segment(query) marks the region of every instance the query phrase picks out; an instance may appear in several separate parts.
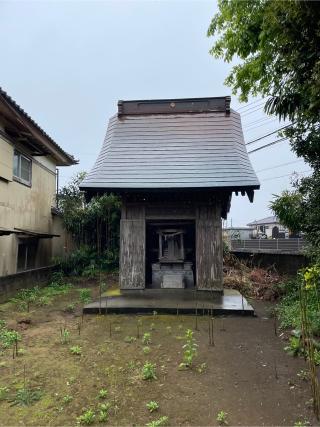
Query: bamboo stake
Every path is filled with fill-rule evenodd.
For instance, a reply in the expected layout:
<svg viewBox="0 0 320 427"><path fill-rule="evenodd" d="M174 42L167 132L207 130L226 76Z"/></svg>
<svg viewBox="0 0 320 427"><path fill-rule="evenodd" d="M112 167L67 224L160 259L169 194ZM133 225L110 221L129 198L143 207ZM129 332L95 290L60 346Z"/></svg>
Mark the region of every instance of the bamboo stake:
<svg viewBox="0 0 320 427"><path fill-rule="evenodd" d="M196 301L195 316L195 330L198 331L199 331L198 326L198 304Z"/></svg>

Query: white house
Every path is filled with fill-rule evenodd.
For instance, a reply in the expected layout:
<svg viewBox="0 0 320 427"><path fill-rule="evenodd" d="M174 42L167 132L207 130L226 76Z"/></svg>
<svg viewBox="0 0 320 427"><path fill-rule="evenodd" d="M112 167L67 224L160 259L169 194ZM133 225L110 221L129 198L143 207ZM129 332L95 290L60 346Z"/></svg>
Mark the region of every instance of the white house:
<svg viewBox="0 0 320 427"><path fill-rule="evenodd" d="M253 233L252 237L255 238L289 238L289 231L287 228L280 224L279 219L275 216L271 216L258 220L252 221L246 225L253 228Z"/></svg>

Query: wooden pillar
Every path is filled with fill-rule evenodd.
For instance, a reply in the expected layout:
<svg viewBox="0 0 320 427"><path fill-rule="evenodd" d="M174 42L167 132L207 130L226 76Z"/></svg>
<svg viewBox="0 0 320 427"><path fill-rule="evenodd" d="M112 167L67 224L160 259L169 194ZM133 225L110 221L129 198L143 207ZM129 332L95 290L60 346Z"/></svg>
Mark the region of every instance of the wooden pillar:
<svg viewBox="0 0 320 427"><path fill-rule="evenodd" d="M145 207L141 204L127 204L123 203L120 225L120 289L145 289L145 236L146 232L145 213Z"/></svg>
<svg viewBox="0 0 320 427"><path fill-rule="evenodd" d="M223 272L222 268L223 260L222 230L221 213L221 204L217 204L213 206L209 205L198 205L196 211L196 282L198 290L212 290L223 291Z"/></svg>

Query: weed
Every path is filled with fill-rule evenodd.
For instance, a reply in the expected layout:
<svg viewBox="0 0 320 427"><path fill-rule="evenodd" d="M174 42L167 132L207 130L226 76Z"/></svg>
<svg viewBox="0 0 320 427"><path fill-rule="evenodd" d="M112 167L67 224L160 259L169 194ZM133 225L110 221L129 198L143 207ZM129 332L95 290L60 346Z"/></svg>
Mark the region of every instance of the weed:
<svg viewBox="0 0 320 427"><path fill-rule="evenodd" d="M143 335L142 339L142 343L145 345L150 345L152 341L151 340L151 333L147 332L146 331Z"/></svg>
<svg viewBox="0 0 320 427"><path fill-rule="evenodd" d="M91 301L91 290L86 288L82 289L79 289L79 299L81 303L86 304L90 303Z"/></svg>
<svg viewBox="0 0 320 427"><path fill-rule="evenodd" d="M206 363L203 363L197 366L197 370L200 374L206 371L207 367Z"/></svg>
<svg viewBox="0 0 320 427"><path fill-rule="evenodd" d="M297 421L294 423L294 427L305 427L310 425L310 422L306 420L302 421Z"/></svg>
<svg viewBox="0 0 320 427"><path fill-rule="evenodd" d="M98 271L94 262L91 262L91 264L85 268L82 272L82 276L89 278L95 278L97 275Z"/></svg>
<svg viewBox="0 0 320 427"><path fill-rule="evenodd" d="M219 425L226 425L228 424L227 419L227 415L229 414L225 413L227 412L221 411L217 414L217 416L216 420L218 421Z"/></svg>
<svg viewBox="0 0 320 427"><path fill-rule="evenodd" d="M102 423L103 422L107 422L108 418L108 412L107 412L100 410L99 412L99 416L98 421Z"/></svg>
<svg viewBox="0 0 320 427"><path fill-rule="evenodd" d="M303 349L300 337L298 337L292 336L289 341L289 345L284 348L285 351L292 356L297 356L302 354L303 353Z"/></svg>
<svg viewBox="0 0 320 427"><path fill-rule="evenodd" d="M62 344L67 344L69 342L70 332L67 328L63 327L63 329L61 326L60 331L60 339Z"/></svg>
<svg viewBox="0 0 320 427"><path fill-rule="evenodd" d="M142 376L144 380L148 380L157 379L155 369L155 364L149 363L151 362L147 362L143 365L142 372Z"/></svg>
<svg viewBox="0 0 320 427"><path fill-rule="evenodd" d="M197 355L197 349L198 345L197 345L193 336L193 332L191 329L187 329L184 337L186 341L182 348L183 348L184 352L183 357L183 361L179 366L179 368L188 368L192 366L193 360Z"/></svg>
<svg viewBox="0 0 320 427"><path fill-rule="evenodd" d="M65 395L62 400L64 404L69 404L73 399L74 398L70 395Z"/></svg>
<svg viewBox="0 0 320 427"><path fill-rule="evenodd" d="M159 406L157 402L155 401L151 401L147 403L146 406L150 413L151 411L151 413L159 409Z"/></svg>
<svg viewBox="0 0 320 427"><path fill-rule="evenodd" d="M129 361L127 365L129 370L132 371L134 371L136 369L137 365L134 361Z"/></svg>
<svg viewBox="0 0 320 427"><path fill-rule="evenodd" d="M9 392L9 388L5 387L0 387L0 401L6 400L7 397Z"/></svg>
<svg viewBox="0 0 320 427"><path fill-rule="evenodd" d="M105 404L101 404L99 408L99 422L106 422L108 420L109 410L111 406L111 404L109 403L103 403Z"/></svg>
<svg viewBox="0 0 320 427"><path fill-rule="evenodd" d="M151 323L150 328L151 331L155 330L155 323Z"/></svg>
<svg viewBox="0 0 320 427"><path fill-rule="evenodd" d="M4 348L8 348L13 346L16 342L21 340L21 336L17 331L13 330L9 330L5 328L2 328L0 331L0 342Z"/></svg>
<svg viewBox="0 0 320 427"><path fill-rule="evenodd" d="M52 300L46 295L42 295L37 298L35 302L36 305L41 307L50 305L52 304Z"/></svg>
<svg viewBox="0 0 320 427"><path fill-rule="evenodd" d="M83 414L78 417L77 418L77 424L84 425L90 425L94 423L95 419L95 414L93 410L90 409L85 411L84 410Z"/></svg>
<svg viewBox="0 0 320 427"><path fill-rule="evenodd" d="M305 381L309 380L310 376L309 372L305 370L301 370L301 371L297 373L297 376L301 379Z"/></svg>
<svg viewBox="0 0 320 427"><path fill-rule="evenodd" d="M114 331L116 332L120 332L121 331L121 327L119 326L115 326Z"/></svg>
<svg viewBox="0 0 320 427"><path fill-rule="evenodd" d="M136 338L132 336L126 336L124 340L124 342L128 343L132 343L136 341Z"/></svg>
<svg viewBox="0 0 320 427"><path fill-rule="evenodd" d="M76 312L75 311L76 305L75 303L71 303L67 305L65 309L65 312L72 313Z"/></svg>
<svg viewBox="0 0 320 427"><path fill-rule="evenodd" d="M167 333L170 334L172 333L172 327L171 326L167 326L166 329Z"/></svg>
<svg viewBox="0 0 320 427"><path fill-rule="evenodd" d="M79 357L82 353L82 349L81 347L77 345L78 346L73 346L69 348L71 349L69 349L71 354L75 355L79 355Z"/></svg>
<svg viewBox="0 0 320 427"><path fill-rule="evenodd" d="M320 365L320 351L316 349L314 351L313 357L314 355L314 361L316 365Z"/></svg>
<svg viewBox="0 0 320 427"><path fill-rule="evenodd" d="M22 289L17 293L15 298L11 299L11 302L15 304L20 311L28 311L29 313L31 303L34 303L39 296L40 292L40 290L38 286L36 286L36 287L28 289Z"/></svg>
<svg viewBox="0 0 320 427"><path fill-rule="evenodd" d="M168 418L167 416L163 416L159 418L159 419L151 421L151 422L146 424L146 427L158 427L166 425L168 422Z"/></svg>
<svg viewBox="0 0 320 427"><path fill-rule="evenodd" d="M12 402L12 405L30 406L31 405L37 401L41 400L42 394L41 390L37 389L33 390L30 388L23 387L25 388L18 389L14 398Z"/></svg>
<svg viewBox="0 0 320 427"><path fill-rule="evenodd" d="M99 390L99 392L98 397L101 399L107 398L105 397L108 395L108 391L107 390L102 388L102 389Z"/></svg>
<svg viewBox="0 0 320 427"><path fill-rule="evenodd" d="M149 346L144 346L143 349L142 348L144 354L149 354L151 350Z"/></svg>
<svg viewBox="0 0 320 427"><path fill-rule="evenodd" d="M107 412L110 410L111 406L112 405L108 402L104 403L102 403L99 405L99 409L102 411Z"/></svg>
<svg viewBox="0 0 320 427"><path fill-rule="evenodd" d="M1 319L0 320L0 330L6 328L6 321Z"/></svg>

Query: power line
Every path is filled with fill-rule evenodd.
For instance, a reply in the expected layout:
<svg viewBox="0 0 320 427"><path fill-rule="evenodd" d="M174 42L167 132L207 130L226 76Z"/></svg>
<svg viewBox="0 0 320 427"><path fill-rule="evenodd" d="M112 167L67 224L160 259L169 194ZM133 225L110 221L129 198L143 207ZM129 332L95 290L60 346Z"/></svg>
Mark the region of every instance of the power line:
<svg viewBox="0 0 320 427"><path fill-rule="evenodd" d="M259 108L264 104L265 104L266 101L264 100L258 100L256 104L258 105L254 105L253 106L254 102L250 104L248 104L245 106L239 108L240 111L243 107L244 109L244 110L239 112L242 114L242 113L246 113L254 108L259 107ZM247 108L248 107L250 108Z"/></svg>
<svg viewBox="0 0 320 427"><path fill-rule="evenodd" d="M263 100L259 99L255 99L257 100L251 101L251 102L239 107L238 110L240 110L248 107L254 104L260 103Z"/></svg>
<svg viewBox="0 0 320 427"><path fill-rule="evenodd" d="M246 128L251 127L251 126L256 124L257 123L265 121L270 120L270 119L275 120L275 118L267 116L268 117L261 117L250 122L246 124L245 125L244 127Z"/></svg>
<svg viewBox="0 0 320 427"><path fill-rule="evenodd" d="M280 139L279 139L267 144L255 149L248 152L248 154L250 154L258 151L268 147L276 144L283 141L287 140L287 138L282 138Z"/></svg>
<svg viewBox="0 0 320 427"><path fill-rule="evenodd" d="M245 114L242 114L242 117L245 117L255 112L260 110L261 108L261 106L260 106L257 108L252 110L248 110L243 113Z"/></svg>
<svg viewBox="0 0 320 427"><path fill-rule="evenodd" d="M272 119L265 120L261 122L255 126L251 126L247 128L245 127L244 126L244 131L248 133L249 132L253 131L255 129L266 126L267 125L275 124L275 122L278 122L278 119L276 118Z"/></svg>
<svg viewBox="0 0 320 427"><path fill-rule="evenodd" d="M289 174L287 174L275 177L268 178L261 180L261 182L270 181L276 179L282 178L284 177L291 176L295 173L301 174L304 173L312 172L312 169L308 169L310 170L300 171L294 171Z"/></svg>
<svg viewBox="0 0 320 427"><path fill-rule="evenodd" d="M289 165L301 162L303 162L303 159L298 159L300 160L296 160L291 162L284 163L274 166L266 168L256 171L256 173L258 173L266 171L275 169L280 167Z"/></svg>
<svg viewBox="0 0 320 427"><path fill-rule="evenodd" d="M266 138L267 137L272 135L284 129L293 126L290 124L285 126L284 126L272 132L257 138L245 144L245 145L249 145Z"/></svg>

